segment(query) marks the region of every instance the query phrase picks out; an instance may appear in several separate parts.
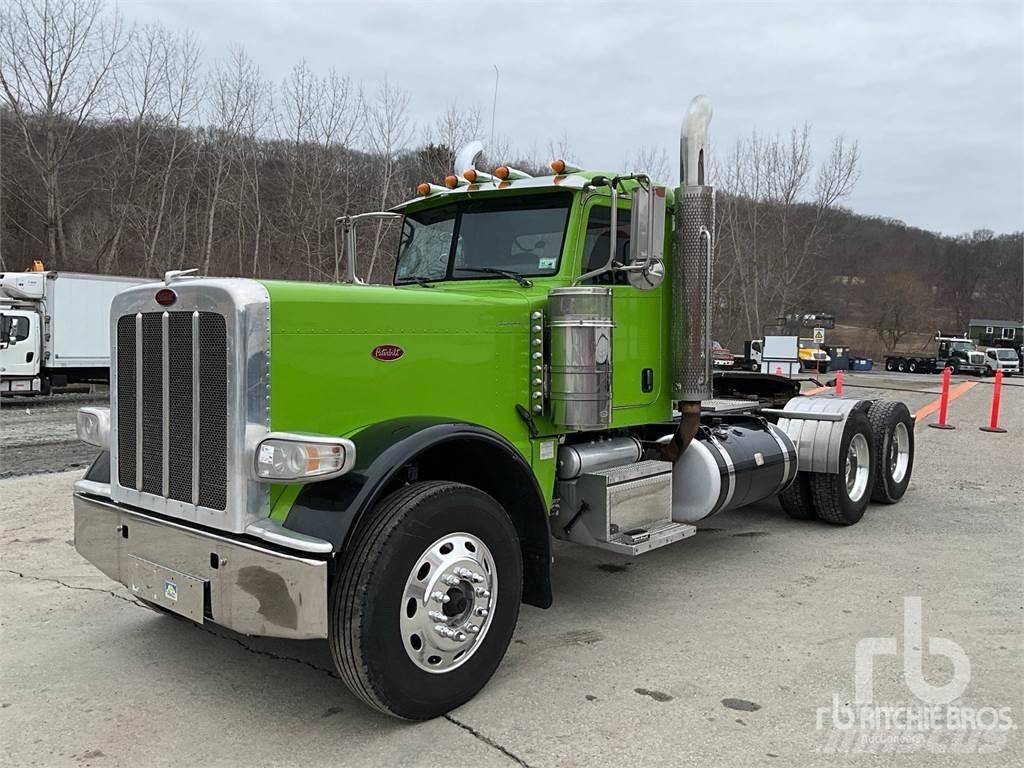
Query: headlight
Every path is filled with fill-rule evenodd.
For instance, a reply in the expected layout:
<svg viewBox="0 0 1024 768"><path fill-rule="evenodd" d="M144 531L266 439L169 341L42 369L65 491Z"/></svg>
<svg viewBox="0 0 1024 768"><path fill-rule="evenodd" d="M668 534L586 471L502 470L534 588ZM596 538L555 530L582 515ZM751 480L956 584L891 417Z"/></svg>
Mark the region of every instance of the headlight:
<svg viewBox="0 0 1024 768"><path fill-rule="evenodd" d="M86 407L78 409L76 421L76 429L79 440L87 444L95 446L105 450L109 450L110 418L109 408Z"/></svg>
<svg viewBox="0 0 1024 768"><path fill-rule="evenodd" d="M257 479L275 482L289 482L302 483L319 481L344 474L352 469L355 463L356 451L354 443L347 439L322 436L287 433L272 433L257 444L255 455L255 472Z"/></svg>

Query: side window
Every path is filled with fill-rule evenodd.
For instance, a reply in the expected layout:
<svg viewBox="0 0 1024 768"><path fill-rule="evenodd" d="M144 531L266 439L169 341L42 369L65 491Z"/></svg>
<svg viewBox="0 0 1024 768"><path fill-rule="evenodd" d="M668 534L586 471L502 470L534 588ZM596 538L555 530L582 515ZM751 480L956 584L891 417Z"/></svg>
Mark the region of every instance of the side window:
<svg viewBox="0 0 1024 768"><path fill-rule="evenodd" d="M607 262L611 245L610 216L610 208L606 206L592 206L587 220L583 251L583 273L590 272L603 267ZM630 235L630 211L619 208L617 213L616 232L616 260L623 263L628 260ZM610 272L601 274L587 280L586 284L611 285L628 285L627 275L622 272Z"/></svg>
<svg viewBox="0 0 1024 768"><path fill-rule="evenodd" d="M27 338L29 334L29 319L26 317L13 317L12 329L14 336L17 341L21 341Z"/></svg>

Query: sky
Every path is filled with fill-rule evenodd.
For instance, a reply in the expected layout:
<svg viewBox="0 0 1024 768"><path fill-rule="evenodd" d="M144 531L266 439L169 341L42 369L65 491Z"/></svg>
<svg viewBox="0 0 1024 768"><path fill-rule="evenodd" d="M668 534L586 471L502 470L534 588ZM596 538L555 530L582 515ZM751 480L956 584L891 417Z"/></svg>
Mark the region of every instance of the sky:
<svg viewBox="0 0 1024 768"><path fill-rule="evenodd" d="M616 169L641 146L665 147L674 166L677 161L680 123L692 95L706 93L715 105L710 136L715 153L724 154L752 131L770 135L809 122L816 158L821 160L838 133L860 144L862 175L845 205L860 213L898 219L917 227L950 235L984 228L1002 232L1024 229L1024 3L1020 1L845 2L837 0L779 2L687 1L548 2L409 0L347 2L303 0L135 0L119 6L128 21L158 21L175 30L192 29L210 61L223 56L232 42L247 49L266 76L278 83L302 57L319 73L333 67L372 88L384 78L408 92L418 134L452 102L480 108L489 134L496 65L499 71L495 132L522 152L544 155L549 143L565 133L575 162L589 168Z"/></svg>

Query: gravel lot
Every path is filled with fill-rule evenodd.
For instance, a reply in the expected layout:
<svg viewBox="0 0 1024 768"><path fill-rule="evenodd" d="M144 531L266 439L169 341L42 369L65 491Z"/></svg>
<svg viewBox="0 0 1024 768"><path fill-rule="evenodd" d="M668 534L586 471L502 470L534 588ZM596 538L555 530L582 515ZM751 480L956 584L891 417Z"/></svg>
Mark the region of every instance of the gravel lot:
<svg viewBox="0 0 1024 768"><path fill-rule="evenodd" d="M96 385L93 393L58 394L45 397L0 397L0 478L44 472L55 472L87 467L97 455L97 449L77 441L75 421L77 409L89 405L108 405L107 386Z"/></svg>
<svg viewBox="0 0 1024 768"><path fill-rule="evenodd" d="M829 710L835 695L848 702L854 690L854 649L862 638L897 637L900 656L876 656L873 679L876 704L915 704L903 676L904 597L922 597L924 637L957 642L970 660L970 682L959 703L972 708L1007 707L1017 727L1024 721L1024 589L1022 559L1024 536L1024 382L1017 378L1003 392L1003 436L979 432L988 415L990 380L983 380L951 404L952 431L917 428L918 454L912 487L902 504L872 507L861 523L848 529L789 520L773 501L711 518L697 536L632 560L568 545L556 547L555 606L547 612L524 606L514 641L496 676L474 700L445 718L422 724L401 723L368 711L335 679L325 644L252 639L154 614L80 558L73 549L70 492L80 470L0 480L0 754L5 765L129 766L330 765L490 766L755 765L1024 765L1021 732L942 734L943 754L906 746L898 753L837 754ZM4 446L0 471L19 474L86 461L69 453L75 403L10 408L5 401L0 421ZM899 397L915 411L934 400L939 378L876 374L848 374L849 394ZM950 681L953 668L924 645L923 677L935 687ZM817 729L819 708L825 708L824 729Z"/></svg>

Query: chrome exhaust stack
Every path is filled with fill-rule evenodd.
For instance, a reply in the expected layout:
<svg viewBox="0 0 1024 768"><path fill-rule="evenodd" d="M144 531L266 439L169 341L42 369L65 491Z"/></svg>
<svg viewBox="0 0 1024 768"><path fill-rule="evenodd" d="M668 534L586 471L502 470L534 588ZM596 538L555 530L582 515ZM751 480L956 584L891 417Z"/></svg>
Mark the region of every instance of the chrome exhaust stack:
<svg viewBox="0 0 1024 768"><path fill-rule="evenodd" d="M681 421L677 433L664 450L664 457L675 462L691 441L699 426L700 402L712 398L712 371L711 338L713 236L715 225L715 190L706 183L708 125L712 116L711 102L701 94L691 100L681 131L680 154L680 182L675 201L675 226L671 283L671 323L670 327L672 399L680 405Z"/></svg>

